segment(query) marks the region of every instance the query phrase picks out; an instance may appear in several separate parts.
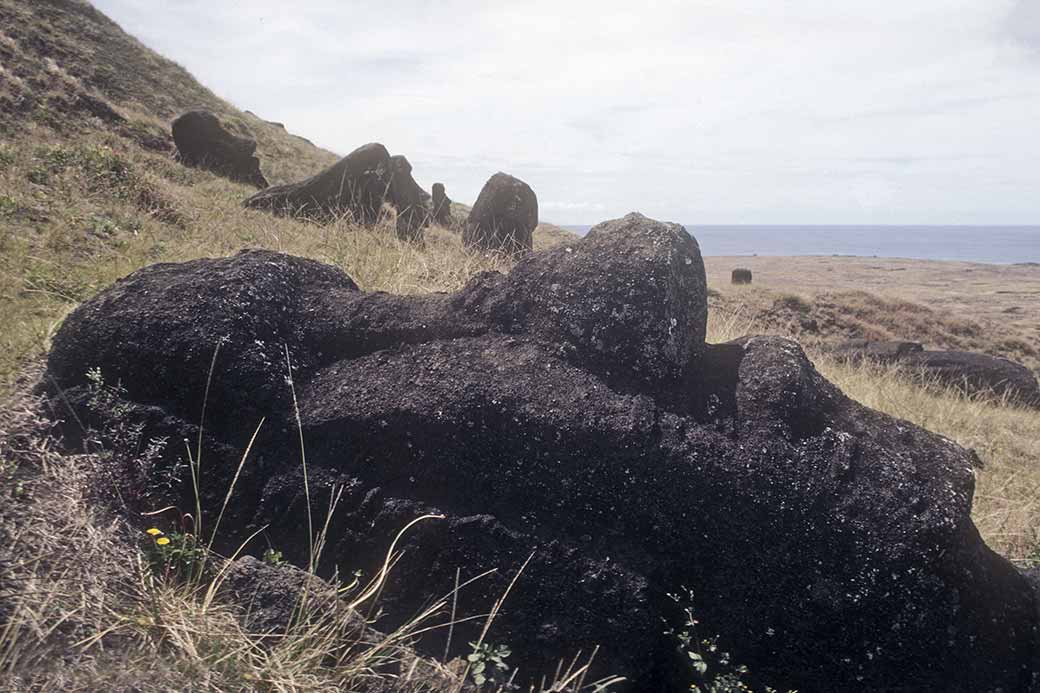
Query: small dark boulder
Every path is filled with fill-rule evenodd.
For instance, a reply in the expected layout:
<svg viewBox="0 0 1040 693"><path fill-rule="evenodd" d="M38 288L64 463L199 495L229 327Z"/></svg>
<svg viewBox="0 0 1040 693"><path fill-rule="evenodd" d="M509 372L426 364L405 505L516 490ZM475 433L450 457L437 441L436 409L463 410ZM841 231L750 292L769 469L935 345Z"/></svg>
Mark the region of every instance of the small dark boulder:
<svg viewBox="0 0 1040 693"><path fill-rule="evenodd" d="M377 222L392 182L393 172L389 153L381 143L370 143L358 148L321 173L299 182L271 187L256 194L244 201L245 207L268 210L276 214L304 218L321 223L329 222L346 215L358 224L371 225Z"/></svg>
<svg viewBox="0 0 1040 693"><path fill-rule="evenodd" d="M737 268L731 271L731 284L752 284L752 272L750 269L742 268Z"/></svg>
<svg viewBox="0 0 1040 693"><path fill-rule="evenodd" d="M536 194L526 183L510 175L500 172L493 175L484 186L470 212L463 234L463 242L466 247L482 250L499 251L519 256L533 249L533 232L538 223L538 207Z"/></svg>
<svg viewBox="0 0 1040 693"><path fill-rule="evenodd" d="M432 217L435 222L445 228L451 228L454 224L451 209L451 201L446 194L445 188L443 184L438 182L433 184L432 191Z"/></svg>
<svg viewBox="0 0 1040 693"><path fill-rule="evenodd" d="M172 132L181 162L188 166L204 168L236 181L247 183L263 189L269 186L261 171L259 159L254 155L257 147L255 140L235 135L227 130L216 115L210 112L198 110L188 112L177 118L172 125Z"/></svg>
<svg viewBox="0 0 1040 693"><path fill-rule="evenodd" d="M1036 407L1040 406L1040 387L1035 376L1026 366L1007 359L978 353L958 351L920 351L905 356L901 362L914 369L926 380L934 380L960 389L967 393L1005 398L1012 403Z"/></svg>

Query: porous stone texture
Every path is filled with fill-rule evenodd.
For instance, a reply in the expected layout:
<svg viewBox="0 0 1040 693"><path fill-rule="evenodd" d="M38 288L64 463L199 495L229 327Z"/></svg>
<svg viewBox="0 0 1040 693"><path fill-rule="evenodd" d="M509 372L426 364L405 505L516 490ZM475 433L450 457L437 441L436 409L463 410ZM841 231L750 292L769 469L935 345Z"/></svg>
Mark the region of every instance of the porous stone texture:
<svg viewBox="0 0 1040 693"><path fill-rule="evenodd" d="M224 520L229 547L265 524L267 540L301 565L307 558L306 504L294 402L305 443L310 504L322 513L338 495L320 571L378 570L394 535L418 516L443 515L414 526L396 546L402 553L382 593L383 629L393 628L462 579L495 570L459 594L460 614L484 613L527 562L493 627L492 641L509 644L526 677L552 671L559 658L600 646L594 674L624 674L635 691L687 690L691 662L662 631L682 617L669 595L691 588L701 636L718 634L725 650L752 671L751 684L811 691L944 690L1030 690L1037 670L1037 595L1029 581L982 542L969 516L974 488L973 456L947 439L853 403L819 374L796 343L776 337L750 337L720 346L705 344L706 288L699 247L682 227L632 215L596 226L585 239L523 258L509 274L481 273L457 293L407 297L361 292L344 272L311 261L264 251L141 269L78 308L57 333L48 364L56 408L68 403L87 421L85 372L95 366L125 389L126 415L175 440L194 436L217 341L221 343L206 402L203 507L218 509L245 445L262 416L266 418ZM461 623L455 629L456 653L478 634L479 624ZM444 631L432 631L418 645L427 652L442 652ZM286 350L293 364L287 383Z"/></svg>
<svg viewBox="0 0 1040 693"><path fill-rule="evenodd" d="M185 165L208 169L233 180L250 184L262 189L269 186L260 169L259 159L255 155L257 143L253 139L236 135L227 130L216 115L207 111L197 110L187 112L176 119L172 125L172 132L181 162Z"/></svg>
<svg viewBox="0 0 1040 693"><path fill-rule="evenodd" d="M495 174L487 181L470 212L463 233L463 243L470 248L510 253L518 256L531 251L533 247L533 232L538 223L538 207L536 194L526 183L503 172Z"/></svg>

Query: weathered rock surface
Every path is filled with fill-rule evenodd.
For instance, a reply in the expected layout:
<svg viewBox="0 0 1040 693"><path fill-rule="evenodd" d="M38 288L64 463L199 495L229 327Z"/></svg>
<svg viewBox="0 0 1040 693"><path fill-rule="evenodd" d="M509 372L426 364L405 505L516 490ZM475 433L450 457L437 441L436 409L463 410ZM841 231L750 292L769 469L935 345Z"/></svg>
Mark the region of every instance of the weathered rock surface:
<svg viewBox="0 0 1040 693"><path fill-rule="evenodd" d="M980 393L1006 397L1009 401L1030 406L1040 406L1040 387L1034 374L1023 365L1010 360L978 353L955 351L924 351L910 354L900 360L911 368L919 369L925 378L933 378L941 382L964 390L969 393Z"/></svg>
<svg viewBox="0 0 1040 693"><path fill-rule="evenodd" d="M306 560L306 514L292 395L285 380L285 350L290 351L306 450L311 504L323 513L334 493L343 493L330 524L323 571L375 570L395 533L420 514L444 514L415 527L397 548L405 550L383 593L386 628L409 618L430 596L450 593L458 567L464 579L494 567L498 572L462 591L459 604L467 614L485 610L530 556L493 629L493 641L508 643L530 676L577 651L600 645L599 671L627 675L635 690L686 690L689 664L665 635L662 621L679 617L667 594L691 587L702 634L713 634L762 682L805 691L945 690L1029 690L1038 667L1037 596L1029 581L981 541L969 517L974 485L971 454L947 439L857 405L819 375L795 342L758 336L723 345L705 345L706 288L698 244L680 227L631 215L595 227L583 241L525 257L509 275L482 273L456 294L407 297L362 292L341 271L298 258L262 251L139 270L74 311L55 338L48 371L73 406L82 401L86 370L98 365L109 382L121 381L132 412L154 431L184 437L200 414L215 342L223 339L207 401L204 504L218 508L247 440L262 415L267 417L224 524L235 529L230 544L265 523L269 540L298 563ZM459 624L454 642L473 640L473 625ZM435 652L444 645L435 631L421 645Z"/></svg>
<svg viewBox="0 0 1040 693"><path fill-rule="evenodd" d="M279 214L310 219L319 222L327 222L348 214L355 222L368 225L376 223L391 185L393 174L389 153L382 144L370 143L360 147L321 173L299 182L271 187L246 199L243 204L249 208L263 209Z"/></svg>
<svg viewBox="0 0 1040 693"><path fill-rule="evenodd" d="M446 194L445 188L443 184L438 182L433 184L432 191L432 218L438 224L446 228L449 228L454 225L451 209L451 200Z"/></svg>
<svg viewBox="0 0 1040 693"><path fill-rule="evenodd" d="M181 160L185 165L205 168L237 181L248 183L260 188L268 188L268 183L261 172L258 158L254 156L257 146L255 140L233 134L227 130L214 113L199 110L187 112L176 119L172 125L172 133Z"/></svg>
<svg viewBox="0 0 1040 693"><path fill-rule="evenodd" d="M731 271L731 284L751 284L753 275L751 269L741 268L737 268Z"/></svg>
<svg viewBox="0 0 1040 693"><path fill-rule="evenodd" d="M463 234L463 242L468 247L479 249L506 252L518 255L531 251L533 246L533 232L538 223L538 208L536 195L526 183L510 175L500 172L495 174L487 181L470 212Z"/></svg>

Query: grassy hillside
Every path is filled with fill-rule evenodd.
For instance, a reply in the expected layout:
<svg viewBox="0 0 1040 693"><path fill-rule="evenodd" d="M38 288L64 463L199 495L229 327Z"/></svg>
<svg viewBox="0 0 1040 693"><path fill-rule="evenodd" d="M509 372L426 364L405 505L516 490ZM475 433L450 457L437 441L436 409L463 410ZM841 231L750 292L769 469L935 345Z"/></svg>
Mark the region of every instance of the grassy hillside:
<svg viewBox="0 0 1040 693"><path fill-rule="evenodd" d="M202 171L182 167L173 158L168 135L169 121L185 109L207 107L257 139L263 170L273 183L297 179L331 164L336 156L219 99L175 64L148 50L87 4L76 0L0 0L0 312L6 319L0 339L0 385L8 397L0 410L0 546L0 590L19 597L0 623L0 689L73 690L329 690L360 685L381 686L379 669L366 660L346 659L353 668L331 667L327 658L341 656L327 631L303 626L278 648L263 648L261 637L241 630L226 611L208 601L205 589L183 589L156 579L149 568L149 546L133 528L108 516L87 479L112 451L94 450L71 461L57 452L39 404L27 394L36 366L65 314L119 277L150 263L230 254L243 247L261 247L310 257L342 267L365 289L412 293L458 289L478 270L510 268L509 259L466 252L454 232L431 228L424 248L397 241L391 225L364 230L343 222L321 227L243 209L239 202L253 190ZM1008 557L1024 562L1034 558L1040 542L1040 416L1035 412L911 383L895 368L840 365L811 350L813 341L859 331L1030 357L1020 346L1003 344L959 317L866 294L833 294L813 302L776 293L755 293L717 284L709 337L716 342L759 330L805 338L818 367L853 399L943 434L977 451L985 466L979 470L974 516L987 543ZM535 235L538 248L573 239L567 231L544 224ZM424 690L423 684L406 681L397 690ZM809 335L802 318L816 319L817 331Z"/></svg>
<svg viewBox="0 0 1040 693"><path fill-rule="evenodd" d="M277 126L240 111L213 95L180 67L146 48L86 3L76 0L0 1L0 230L0 310L11 326L0 337L0 383L5 388L24 364L45 352L50 337L67 311L116 279L146 264L233 253L243 247L263 247L313 257L344 267L363 288L407 293L458 288L476 270L505 267L501 259L465 253L456 234L432 228L425 250L396 241L390 229L360 230L345 223L319 227L241 209L240 202L254 190L179 164L173 159L168 122L190 108L206 107L256 139L263 170L274 184L315 174L338 158ZM572 237L564 230L544 224L536 233L536 245L543 246Z"/></svg>

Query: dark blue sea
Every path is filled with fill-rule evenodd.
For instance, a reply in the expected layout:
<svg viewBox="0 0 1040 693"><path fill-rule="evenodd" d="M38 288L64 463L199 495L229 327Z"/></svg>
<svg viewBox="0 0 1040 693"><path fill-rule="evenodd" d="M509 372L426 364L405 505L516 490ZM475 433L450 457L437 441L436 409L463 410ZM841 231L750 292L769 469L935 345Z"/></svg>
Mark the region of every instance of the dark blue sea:
<svg viewBox="0 0 1040 693"><path fill-rule="evenodd" d="M825 255L845 255L964 261L1003 264L1040 262L1040 226L719 226L687 224L686 228L697 238L703 254L711 256L759 255L774 256ZM566 226L583 236L591 226Z"/></svg>

